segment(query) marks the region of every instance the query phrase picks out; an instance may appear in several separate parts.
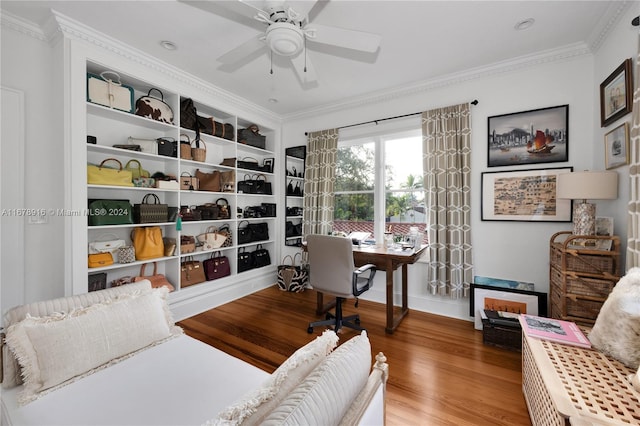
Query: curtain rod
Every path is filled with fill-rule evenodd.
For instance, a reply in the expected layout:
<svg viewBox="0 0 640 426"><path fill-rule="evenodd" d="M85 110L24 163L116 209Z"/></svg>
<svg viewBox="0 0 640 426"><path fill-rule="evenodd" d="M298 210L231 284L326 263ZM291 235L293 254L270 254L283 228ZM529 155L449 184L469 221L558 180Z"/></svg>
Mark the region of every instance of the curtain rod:
<svg viewBox="0 0 640 426"><path fill-rule="evenodd" d="M370 124L375 123L377 126L378 122L395 119L407 117L422 114L422 112L414 112L416 113L412 113L401 115L390 117L374 120L364 122L353 124L337 127L337 129L341 129L358 126L366 124ZM470 102L472 105L476 105L480 102L477 100L472 100L474 101ZM309 132L305 132L305 135L308 135Z"/></svg>

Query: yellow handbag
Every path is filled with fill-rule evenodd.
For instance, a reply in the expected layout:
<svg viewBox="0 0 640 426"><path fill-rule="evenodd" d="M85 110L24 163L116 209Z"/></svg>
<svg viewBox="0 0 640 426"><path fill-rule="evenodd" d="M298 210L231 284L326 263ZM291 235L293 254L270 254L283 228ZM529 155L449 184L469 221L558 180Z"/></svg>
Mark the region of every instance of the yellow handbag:
<svg viewBox="0 0 640 426"><path fill-rule="evenodd" d="M142 168L141 164L138 160L134 159L130 159L125 166L125 170L132 172L132 179L137 179L141 177L150 178L150 172ZM132 163L134 164L131 167L130 164Z"/></svg>
<svg viewBox="0 0 640 426"><path fill-rule="evenodd" d="M164 256L164 244L162 235L162 231L160 227L143 227L141 228L135 228L131 234L131 238L135 251L136 260L145 260L162 257Z"/></svg>
<svg viewBox="0 0 640 426"><path fill-rule="evenodd" d="M114 263L113 257L110 252L102 252L94 254L88 254L88 267L91 268L101 267L111 265Z"/></svg>
<svg viewBox="0 0 640 426"><path fill-rule="evenodd" d="M133 187L133 181L132 172L128 170L124 170L120 161L114 158L107 158L101 162L98 166L90 164L87 165L87 183L90 184L100 185L123 186ZM109 161L114 161L118 163L119 167L118 169L109 168L104 166L104 164Z"/></svg>

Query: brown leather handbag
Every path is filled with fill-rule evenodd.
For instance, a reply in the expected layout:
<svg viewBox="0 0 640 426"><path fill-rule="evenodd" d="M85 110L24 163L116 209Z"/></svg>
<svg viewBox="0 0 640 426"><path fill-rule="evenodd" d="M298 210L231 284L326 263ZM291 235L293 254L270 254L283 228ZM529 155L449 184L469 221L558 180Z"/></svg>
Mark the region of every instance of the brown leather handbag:
<svg viewBox="0 0 640 426"><path fill-rule="evenodd" d="M200 283L206 281L206 278L203 265L201 261L193 260L193 256L188 256L181 262L181 288Z"/></svg>
<svg viewBox="0 0 640 426"><path fill-rule="evenodd" d="M202 172L198 169L196 169L195 177L198 179L199 185L199 190L204 191L221 192L221 178L219 170L215 170L211 173Z"/></svg>
<svg viewBox="0 0 640 426"><path fill-rule="evenodd" d="M166 278L163 274L157 274L157 263L153 262L154 269L153 270L153 274L150 276L145 276L145 271L146 263L141 265L140 272L139 276L134 277L133 282L141 281L146 279L150 281L153 288L159 288L163 286L167 287L170 291L174 291L174 287Z"/></svg>

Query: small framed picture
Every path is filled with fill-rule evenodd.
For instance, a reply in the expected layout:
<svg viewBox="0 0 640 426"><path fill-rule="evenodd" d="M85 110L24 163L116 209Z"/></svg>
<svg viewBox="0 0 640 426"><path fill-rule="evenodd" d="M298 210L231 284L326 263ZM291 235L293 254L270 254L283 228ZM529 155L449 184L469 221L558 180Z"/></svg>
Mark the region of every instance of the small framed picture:
<svg viewBox="0 0 640 426"><path fill-rule="evenodd" d="M263 167L264 171L269 173L273 173L274 162L274 158L265 158L263 161Z"/></svg>
<svg viewBox="0 0 640 426"><path fill-rule="evenodd" d="M629 160L629 124L625 122L611 131L605 134L604 138L605 152L605 169L611 169L628 164Z"/></svg>
<svg viewBox="0 0 640 426"><path fill-rule="evenodd" d="M596 217L596 222L595 227L596 231L596 236L613 236L613 217Z"/></svg>
<svg viewBox="0 0 640 426"><path fill-rule="evenodd" d="M632 82L632 59L626 59L616 70L603 81L600 86L601 127L606 127L625 115L631 112L632 108L632 95L633 91Z"/></svg>

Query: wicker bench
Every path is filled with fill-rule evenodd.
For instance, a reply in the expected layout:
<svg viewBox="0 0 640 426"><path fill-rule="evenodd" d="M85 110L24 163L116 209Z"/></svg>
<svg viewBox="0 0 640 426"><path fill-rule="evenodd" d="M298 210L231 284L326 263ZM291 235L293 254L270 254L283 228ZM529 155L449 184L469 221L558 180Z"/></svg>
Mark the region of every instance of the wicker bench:
<svg viewBox="0 0 640 426"><path fill-rule="evenodd" d="M640 425L640 393L636 392L626 377L636 372L605 356L597 350L584 349L529 337L523 333L522 344L522 373L523 391L533 426L571 425L576 426L607 425Z"/></svg>

